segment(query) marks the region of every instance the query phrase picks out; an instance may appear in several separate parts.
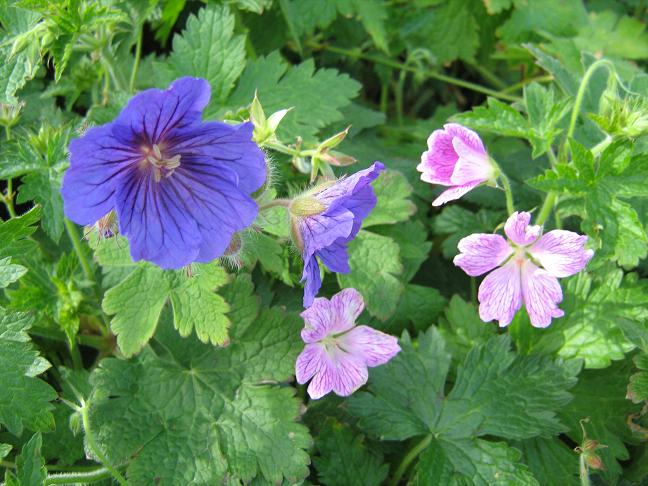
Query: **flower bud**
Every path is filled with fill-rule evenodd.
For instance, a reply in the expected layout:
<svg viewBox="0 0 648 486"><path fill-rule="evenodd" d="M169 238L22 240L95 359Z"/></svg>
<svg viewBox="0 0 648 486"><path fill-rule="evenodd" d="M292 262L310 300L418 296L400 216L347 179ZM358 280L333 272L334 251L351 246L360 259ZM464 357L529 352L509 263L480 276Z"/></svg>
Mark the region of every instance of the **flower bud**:
<svg viewBox="0 0 648 486"><path fill-rule="evenodd" d="M254 142L261 143L268 140L276 140L275 133L280 123L285 116L292 108L280 110L267 117L259 100L256 91L254 98L250 106L249 111L250 120L254 126Z"/></svg>
<svg viewBox="0 0 648 486"><path fill-rule="evenodd" d="M293 199L289 207L291 215L299 217L312 216L320 214L326 210L326 206L314 197L307 196L304 196Z"/></svg>
<svg viewBox="0 0 648 486"><path fill-rule="evenodd" d="M97 221L94 226L97 232L98 237L100 240L114 237L118 233L118 229L116 219L116 213L113 211L111 211Z"/></svg>
<svg viewBox="0 0 648 486"><path fill-rule="evenodd" d="M331 151L319 155L320 159L329 164L339 167L348 166L353 164L358 161L351 156L337 151Z"/></svg>

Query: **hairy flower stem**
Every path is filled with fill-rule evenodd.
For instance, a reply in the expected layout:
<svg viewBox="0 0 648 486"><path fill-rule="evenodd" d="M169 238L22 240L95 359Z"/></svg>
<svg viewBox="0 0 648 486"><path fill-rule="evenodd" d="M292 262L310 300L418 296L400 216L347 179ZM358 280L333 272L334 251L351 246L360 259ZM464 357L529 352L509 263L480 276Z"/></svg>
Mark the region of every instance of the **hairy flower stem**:
<svg viewBox="0 0 648 486"><path fill-rule="evenodd" d="M513 200L513 196L512 191L508 177L504 173L500 173L500 180L505 194L507 211L510 216L515 210Z"/></svg>
<svg viewBox="0 0 648 486"><path fill-rule="evenodd" d="M135 56L129 82L129 92L134 93L135 86L141 55L142 46L143 38L143 30L141 26L138 31L138 36L136 45L135 50Z"/></svg>
<svg viewBox="0 0 648 486"><path fill-rule="evenodd" d="M590 486L591 484L589 477L589 473L585 459L584 455L580 453L579 464L579 469L580 475L579 473L580 478L581 486Z"/></svg>
<svg viewBox="0 0 648 486"><path fill-rule="evenodd" d="M83 426L87 441L87 445L92 452L94 454L121 486L127 486L128 484L125 479L119 471L111 465L106 456L100 450L90 427L87 404L84 404L79 410L81 414Z"/></svg>
<svg viewBox="0 0 648 486"><path fill-rule="evenodd" d="M100 467L93 470L85 472L80 472L58 473L47 476L44 483L45 486L61 484L87 484L92 483L106 479L112 476L111 472L106 467Z"/></svg>
<svg viewBox="0 0 648 486"><path fill-rule="evenodd" d="M557 198L557 195L555 191L550 191L547 195L536 220L536 224L543 225L546 220L553 209L555 203Z"/></svg>
<svg viewBox="0 0 648 486"><path fill-rule="evenodd" d="M289 207L291 203L291 199L276 199L272 201L270 201L270 202L260 206L258 211L262 211L275 207L283 207L287 208Z"/></svg>
<svg viewBox="0 0 648 486"><path fill-rule="evenodd" d="M429 445L433 437L432 434L429 434L411 448L403 458L389 483L390 486L397 486L401 479L413 460Z"/></svg>
<svg viewBox="0 0 648 486"><path fill-rule="evenodd" d="M520 97L494 90L477 84L429 70L423 70L405 65L396 61L381 58L355 51L328 45L311 42L308 46L317 49L322 49L349 57L355 59L360 59L387 66L404 71L408 71L417 74L423 78L429 78L434 79L488 95L509 101L522 101Z"/></svg>
<svg viewBox="0 0 648 486"><path fill-rule="evenodd" d="M81 237L74 224L66 218L64 220L66 231L76 253L84 272L86 278L94 284L94 273L80 243Z"/></svg>

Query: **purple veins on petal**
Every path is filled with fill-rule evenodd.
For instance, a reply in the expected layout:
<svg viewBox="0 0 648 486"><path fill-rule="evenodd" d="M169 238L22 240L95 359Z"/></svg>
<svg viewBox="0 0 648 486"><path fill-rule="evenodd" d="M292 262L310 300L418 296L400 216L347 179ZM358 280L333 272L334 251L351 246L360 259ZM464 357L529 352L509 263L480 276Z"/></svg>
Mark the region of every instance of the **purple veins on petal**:
<svg viewBox="0 0 648 486"><path fill-rule="evenodd" d="M474 131L457 124L445 124L443 129L435 130L427 140L428 150L422 154L420 163L417 167L423 181L434 184L450 187L432 202L435 207L459 198L477 186L493 180L496 176L496 170L489 157L479 136Z"/></svg>
<svg viewBox="0 0 648 486"><path fill-rule="evenodd" d="M375 162L372 166L321 188L316 188L306 194L322 204L324 209L321 213L310 216L295 217L294 225L298 232L298 238L302 245L302 258L305 263L301 281L305 283L303 305L309 308L317 294L321 285L318 259L333 272L346 273L350 272L347 245L358 233L364 219L376 205L376 198L371 184L385 168L381 162Z"/></svg>
<svg viewBox="0 0 648 486"><path fill-rule="evenodd" d="M478 276L490 271L480 285L478 294L480 318L484 321L498 320L500 326L507 326L524 303L532 325L536 327L548 327L553 319L561 317L565 314L558 306L563 297L558 278L574 275L584 268L593 255L593 250L584 248L588 237L569 231L554 230L542 235L542 226L530 225L531 215L526 212L515 213L508 218L504 230L509 239L505 240L502 236L493 234L474 234L464 238L457 244L460 251L453 262L471 276Z"/></svg>
<svg viewBox="0 0 648 486"><path fill-rule="evenodd" d="M305 321L302 338L306 344L295 365L296 380L301 384L310 383L307 390L312 399L317 399L331 392L341 396L349 396L368 380L368 367L374 367L386 363L401 350L396 338L366 326L355 326L355 321L365 307L362 297L355 289L344 289L330 299L320 298L314 299L313 305L301 313Z"/></svg>
<svg viewBox="0 0 648 486"><path fill-rule="evenodd" d="M149 89L133 97L115 120L105 125L91 129L83 136L70 142L70 167L65 175L61 192L67 217L80 225L91 225L113 209L117 214L120 233L128 238L133 259L150 261L164 268L180 268L195 261L208 262L222 255L234 234L250 225L258 213L257 205L250 195L265 182L266 166L263 153L252 140L252 125L248 123L233 126L218 122L202 122L202 112L210 98L210 87L205 79L185 77L177 80L166 90Z"/></svg>

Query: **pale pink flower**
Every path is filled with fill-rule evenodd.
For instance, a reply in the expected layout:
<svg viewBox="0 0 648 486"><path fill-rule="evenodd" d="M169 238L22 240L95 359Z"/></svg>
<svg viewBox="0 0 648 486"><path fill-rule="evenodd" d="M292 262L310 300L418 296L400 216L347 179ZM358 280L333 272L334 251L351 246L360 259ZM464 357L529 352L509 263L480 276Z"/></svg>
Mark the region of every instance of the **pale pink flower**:
<svg viewBox="0 0 648 486"><path fill-rule="evenodd" d="M497 176L497 170L491 161L478 134L469 129L457 124L450 123L445 125L443 130L434 130L427 141L428 149L422 154L421 162L417 167L423 181L451 187L434 200L432 204L438 206L459 198L477 186L489 182L494 182Z"/></svg>
<svg viewBox="0 0 648 486"><path fill-rule="evenodd" d="M543 235L541 226L529 224L531 216L529 212L515 212L508 219L504 228L508 241L498 234L474 234L464 238L457 244L460 252L453 262L471 276L478 276L499 267L486 276L479 288L478 296L480 317L484 321L498 320L501 327L507 326L524 303L533 327L548 327L554 317L561 317L565 313L557 307L563 297L558 278L574 275L584 268L593 255L593 250L583 248L588 237L564 230L552 230Z"/></svg>
<svg viewBox="0 0 648 486"><path fill-rule="evenodd" d="M329 300L325 298L316 298L311 306L300 314L305 321L305 326L301 333L302 338L306 345L295 364L297 382L303 384L312 379L308 387L308 393L312 399L318 399L332 391L341 396L349 396L368 380L368 367L374 367L386 363L401 350L396 338L364 325L355 326L355 321L364 309L363 298L357 290L350 288L339 292Z"/></svg>

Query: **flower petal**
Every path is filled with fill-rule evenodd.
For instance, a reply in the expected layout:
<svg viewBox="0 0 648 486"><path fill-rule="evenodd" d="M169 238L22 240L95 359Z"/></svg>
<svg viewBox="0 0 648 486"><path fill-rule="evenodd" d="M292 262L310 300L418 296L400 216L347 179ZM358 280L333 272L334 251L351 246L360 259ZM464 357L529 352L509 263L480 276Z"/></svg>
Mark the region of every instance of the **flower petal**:
<svg viewBox="0 0 648 486"><path fill-rule="evenodd" d="M113 124L109 124L89 129L83 137L72 140L69 145L70 155L70 167L64 175L61 191L64 203L64 209L66 216L77 224L86 225L93 224L113 209L115 190L124 174L142 158L142 154L123 144L114 137L112 132Z"/></svg>
<svg viewBox="0 0 648 486"><path fill-rule="evenodd" d="M339 239L334 243L325 248L319 250L315 253L321 260L322 262L330 271L338 273L350 273L349 258L346 243L342 243L343 239Z"/></svg>
<svg viewBox="0 0 648 486"><path fill-rule="evenodd" d="M478 295L478 299L480 303L479 310L480 317L485 323L494 319L499 321L500 327L508 326L512 320L516 312L520 309L522 301L522 297L519 266L513 259L510 262L487 275L480 285Z"/></svg>
<svg viewBox="0 0 648 486"><path fill-rule="evenodd" d="M238 125L231 125L220 122L206 122L199 125L170 130L165 141L174 154L181 154L181 161L189 157L196 156L202 160L203 165L216 168L225 167L234 171L238 176L237 185L243 192L252 193L261 187L266 179L266 166L264 154L252 140L253 125L249 122Z"/></svg>
<svg viewBox="0 0 648 486"><path fill-rule="evenodd" d="M339 202L347 202L346 198L356 194L376 179L385 168L383 163L377 161L367 168L345 177L341 178L332 185L313 195L320 201L329 207Z"/></svg>
<svg viewBox="0 0 648 486"><path fill-rule="evenodd" d="M563 230L552 230L542 236L529 250L531 254L542 266L550 275L561 278L573 275L581 271L586 265L592 257L594 253L592 249L585 250L584 246L587 241L588 237L574 232Z"/></svg>
<svg viewBox="0 0 648 486"><path fill-rule="evenodd" d="M542 227L538 225L529 225L531 214L528 212L518 212L516 211L510 215L505 224L504 230L509 239L518 245L525 246L530 244L537 240L541 233Z"/></svg>
<svg viewBox="0 0 648 486"><path fill-rule="evenodd" d="M326 352L324 346L319 344L307 344L296 360L295 367L295 373L296 379L299 384L304 384L314 376L316 372L325 367L323 360L327 359Z"/></svg>
<svg viewBox="0 0 648 486"><path fill-rule="evenodd" d="M433 206L440 206L452 200L458 199L467 193L474 188L481 184L484 181L473 181L473 182L460 186L452 187L446 190L437 197L432 203Z"/></svg>
<svg viewBox="0 0 648 486"><path fill-rule="evenodd" d="M299 227L304 247L303 256L305 260L317 251L330 245L340 238L345 238L349 236L353 228L354 220L354 216L352 212L344 207L337 207L327 210L322 214L315 216L305 217L300 220Z"/></svg>
<svg viewBox="0 0 648 486"><path fill-rule="evenodd" d="M310 307L313 303L314 299L318 292L321 286L321 279L319 265L315 256L313 255L304 259L304 265L301 282L305 282L304 288L303 305L306 308Z"/></svg>
<svg viewBox="0 0 648 486"><path fill-rule="evenodd" d="M334 334L341 333L350 329L355 325L355 322L362 312L364 308L364 303L362 295L355 288L348 288L342 290L333 296L331 300L331 305L333 321L330 332Z"/></svg>
<svg viewBox="0 0 648 486"><path fill-rule="evenodd" d="M325 298L315 298L310 306L299 315L305 320L305 326L301 333L302 340L307 343L314 343L323 339L331 333L331 329L334 324L334 311L331 302Z"/></svg>
<svg viewBox="0 0 648 486"><path fill-rule="evenodd" d="M543 328L550 325L553 317L562 317L565 313L557 307L563 297L562 290L556 277L552 276L544 270L538 267L530 261L523 265L521 275L522 287L522 291L526 308L530 318L531 324L535 327Z"/></svg>
<svg viewBox="0 0 648 486"><path fill-rule="evenodd" d="M439 129L432 132L427 141L428 150L422 153L420 164L416 168L421 173L421 180L435 184L451 185L450 178L453 172L458 156L452 143L452 134L444 130Z"/></svg>
<svg viewBox="0 0 648 486"><path fill-rule="evenodd" d="M312 399L318 399L333 390L338 396L349 396L367 381L368 377L368 372L366 364L360 359L337 348L332 348L324 359L320 361L321 367L316 373L308 388L308 393Z"/></svg>
<svg viewBox="0 0 648 486"><path fill-rule="evenodd" d="M445 131L454 138L457 138L462 141L465 145L477 153L486 154L485 148L478 134L474 131L461 125L454 123L449 123L444 125Z"/></svg>
<svg viewBox="0 0 648 486"><path fill-rule="evenodd" d="M381 332L367 326L361 325L352 329L347 333L340 337L340 345L344 350L357 357L362 357L369 368L373 367L386 363L400 351L397 338Z"/></svg>
<svg viewBox="0 0 648 486"><path fill-rule="evenodd" d="M343 203L344 207L350 210L354 214L353 227L349 235L348 239L351 239L355 237L361 228L363 221L375 207L377 200L373 189L369 184L356 192Z"/></svg>
<svg viewBox="0 0 648 486"><path fill-rule="evenodd" d="M463 141L458 138L454 138L452 143L459 157L452 174L450 180L453 185L463 185L475 181L486 181L494 177L494 169L485 152L477 152Z"/></svg>
<svg viewBox="0 0 648 486"><path fill-rule="evenodd" d="M454 258L454 264L460 267L469 275L475 277L483 274L502 264L514 251L502 236L495 234L474 234L461 239L458 244L458 248L461 253Z"/></svg>

